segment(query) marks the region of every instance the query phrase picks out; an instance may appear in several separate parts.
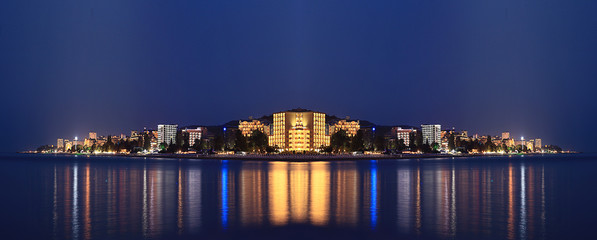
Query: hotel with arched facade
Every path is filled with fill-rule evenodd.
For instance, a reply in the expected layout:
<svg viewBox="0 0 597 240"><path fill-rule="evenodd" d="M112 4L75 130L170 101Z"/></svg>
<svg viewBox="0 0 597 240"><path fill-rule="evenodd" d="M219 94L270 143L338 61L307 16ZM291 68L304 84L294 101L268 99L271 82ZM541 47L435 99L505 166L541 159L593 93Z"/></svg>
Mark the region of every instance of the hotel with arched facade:
<svg viewBox="0 0 597 240"><path fill-rule="evenodd" d="M244 136L249 136L252 131L257 130L264 132L268 137L268 141L269 145L283 151L317 151L326 146L330 146L330 138L333 133L340 130L345 130L349 136L354 136L360 127L358 120L354 121L347 120L348 118L340 120L336 118L332 121L327 121L325 113L313 111L305 109L298 108L290 110L274 113L269 120L259 119L239 120L239 129Z"/></svg>

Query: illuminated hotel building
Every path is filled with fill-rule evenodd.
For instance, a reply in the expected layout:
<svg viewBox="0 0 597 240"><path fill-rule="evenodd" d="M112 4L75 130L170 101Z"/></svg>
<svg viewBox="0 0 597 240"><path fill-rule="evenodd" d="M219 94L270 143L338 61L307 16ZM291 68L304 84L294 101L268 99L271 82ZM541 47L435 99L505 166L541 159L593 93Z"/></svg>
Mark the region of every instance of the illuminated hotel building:
<svg viewBox="0 0 597 240"><path fill-rule="evenodd" d="M64 147L64 139L59 139L61 138L57 139L57 149L63 149Z"/></svg>
<svg viewBox="0 0 597 240"><path fill-rule="evenodd" d="M534 144L535 151L536 151L542 148L542 140L540 139L535 139Z"/></svg>
<svg viewBox="0 0 597 240"><path fill-rule="evenodd" d="M326 129L325 114L323 113L302 109L294 109L289 111L274 113L273 116L273 130L269 138L269 145L274 146L287 151L307 151L316 150L323 146L328 146L330 141L330 136L326 134Z"/></svg>
<svg viewBox="0 0 597 240"><path fill-rule="evenodd" d="M238 127L242 134L247 137L251 135L254 130L258 130L267 135L271 135L270 132L270 125L267 123L263 121L259 120L250 119L248 120L239 120L239 125Z"/></svg>
<svg viewBox="0 0 597 240"><path fill-rule="evenodd" d="M203 129L200 127L199 127L195 129L183 129L182 132L188 133L188 141L190 146L192 146L194 145L196 140L200 140L202 136Z"/></svg>
<svg viewBox="0 0 597 240"><path fill-rule="evenodd" d="M395 127L393 130L393 132L395 132L397 141L398 140L403 140L405 145L408 146L410 145L410 140L411 142L410 135L412 133L416 131L413 129L403 129L400 127Z"/></svg>
<svg viewBox="0 0 597 240"><path fill-rule="evenodd" d="M431 145L435 143L441 144L441 125L437 124L432 125L426 124L422 124L424 125L421 125L422 130L423 142L425 144Z"/></svg>
<svg viewBox="0 0 597 240"><path fill-rule="evenodd" d="M504 132L500 135L503 135L501 136L502 140L509 139L510 139L510 132Z"/></svg>
<svg viewBox="0 0 597 240"><path fill-rule="evenodd" d="M178 125L166 124L161 124L159 125L158 126L158 135L157 140L158 138L158 144L164 143L168 144L172 144L176 142L176 134Z"/></svg>
<svg viewBox="0 0 597 240"><path fill-rule="evenodd" d="M515 140L511 138L506 140L505 139L505 143L507 147L514 147L516 146L515 141Z"/></svg>
<svg viewBox="0 0 597 240"><path fill-rule="evenodd" d="M347 135L350 137L355 136L357 132L360 128L360 123L358 120L354 121L351 121L347 119L337 121L337 122L333 124L331 133L332 134L338 131L342 130L346 131Z"/></svg>
<svg viewBox="0 0 597 240"><path fill-rule="evenodd" d="M84 141L83 146L87 147L91 147L96 141L95 139L89 139L85 138Z"/></svg>
<svg viewBox="0 0 597 240"><path fill-rule="evenodd" d="M89 139L93 140L97 139L97 133L95 132L89 132Z"/></svg>
<svg viewBox="0 0 597 240"><path fill-rule="evenodd" d="M298 113L296 117L296 122L294 126L288 131L288 147L293 150L300 151L305 151L310 150L311 136L311 131L304 126L302 121L303 117L302 118L302 113Z"/></svg>
<svg viewBox="0 0 597 240"><path fill-rule="evenodd" d="M530 140L524 141L525 144L528 150L529 149L531 151L535 151L535 147L534 149L535 146L534 139L532 139Z"/></svg>
<svg viewBox="0 0 597 240"><path fill-rule="evenodd" d="M67 151L71 149L73 145L72 142L68 141L70 140L64 139L63 143L64 145L64 151Z"/></svg>

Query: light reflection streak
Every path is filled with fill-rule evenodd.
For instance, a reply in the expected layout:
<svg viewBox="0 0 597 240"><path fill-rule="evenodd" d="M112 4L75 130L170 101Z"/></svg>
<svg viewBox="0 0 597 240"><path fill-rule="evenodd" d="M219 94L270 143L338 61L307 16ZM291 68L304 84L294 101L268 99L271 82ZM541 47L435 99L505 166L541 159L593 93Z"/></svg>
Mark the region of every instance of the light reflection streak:
<svg viewBox="0 0 597 240"><path fill-rule="evenodd" d="M185 232L193 233L197 233L201 225L201 204L202 200L201 183L201 169L194 168L188 170L187 178L186 180L187 184L186 193L186 205L189 206L185 208L187 225L189 229Z"/></svg>
<svg viewBox="0 0 597 240"><path fill-rule="evenodd" d="M511 162L508 167L508 213L507 226L508 232L507 230L508 239L513 239L515 238L514 221L514 196L513 183L514 185L513 178L513 168Z"/></svg>
<svg viewBox="0 0 597 240"><path fill-rule="evenodd" d="M520 196L521 202L520 217L520 239L526 239L527 216L526 209L526 190L525 169L525 164L521 162L521 185Z"/></svg>
<svg viewBox="0 0 597 240"><path fill-rule="evenodd" d="M73 239L78 239L79 232L78 213L79 215L78 202L78 167L77 163L74 163L73 170L73 197L72 202L73 200L72 217L72 235Z"/></svg>
<svg viewBox="0 0 597 240"><path fill-rule="evenodd" d="M333 187L334 201L335 206L334 213L336 223L340 225L355 226L359 223L359 206L365 206L369 200L368 198L363 198L364 203L358 203L364 193L369 193L365 187L369 183L361 181L369 178L365 176L362 180L359 176L359 173L356 169L356 163L345 163L342 169L335 171L335 182ZM359 189L359 185L363 186L360 191ZM368 211L368 209L363 209L363 211Z"/></svg>
<svg viewBox="0 0 597 240"><path fill-rule="evenodd" d="M310 206L309 210L311 223L315 225L324 226L328 223L329 219L330 189L330 180L329 163L325 162L314 162L310 163L309 162L311 175L310 186Z"/></svg>
<svg viewBox="0 0 597 240"><path fill-rule="evenodd" d="M72 206L72 182L71 175L72 175L70 166L67 166L63 173L64 189L63 187L64 192L64 196L62 199L65 205L63 208L64 218L63 216L64 222L64 231L66 235L66 238L72 238L72 214L71 210Z"/></svg>
<svg viewBox="0 0 597 240"><path fill-rule="evenodd" d="M416 212L415 210L416 215L415 219L416 227L415 226L417 235L420 235L422 230L422 217L421 190L421 173L420 166L417 166L417 172L415 186L416 184L416 192L415 196L416 196L415 202L416 204Z"/></svg>
<svg viewBox="0 0 597 240"><path fill-rule="evenodd" d="M107 237L137 230L145 238L153 238L169 233L187 236L205 231L201 223L202 217L226 230L239 226L282 226L296 224L307 224L324 227L330 226L359 227L379 230L395 225L395 231L409 235L432 235L443 238L463 237L462 232L482 235L503 234L493 236L510 239L530 239L545 236L547 197L546 192L545 167L541 165L541 176L536 170L540 166L527 163L503 165L498 169L459 167L455 164L438 167L421 163L398 167L395 171L385 171L385 162L372 161L364 164L349 162L269 162L256 165L252 162L242 164L240 168L225 160L220 166L206 176L213 180L201 182L201 166L187 169L182 165L163 168L153 165L136 169L114 168L99 170L91 163L85 164L81 190L78 185L78 165L53 166L53 174L47 174L48 180L53 182L47 196L52 202L51 208L52 228L55 238L85 239L96 238L93 234L104 231ZM201 199L214 206L221 204L220 208L201 213ZM201 195L201 188L219 192L218 195ZM381 210L390 210L388 215Z"/></svg>
<svg viewBox="0 0 597 240"><path fill-rule="evenodd" d="M545 234L546 230L545 227L546 222L545 195L545 178L544 174L545 168L544 170L544 165L542 165L541 178L541 224L541 233L542 233L541 237L544 238L545 238Z"/></svg>
<svg viewBox="0 0 597 240"><path fill-rule="evenodd" d="M269 194L270 222L274 225L283 225L288 222L289 210L289 204L288 200L289 196L288 185L288 162L272 162L270 164L268 176Z"/></svg>
<svg viewBox="0 0 597 240"><path fill-rule="evenodd" d="M265 182L263 172L258 168L256 169L254 164L245 162L242 166L249 166L240 170L240 192L239 197L241 198L240 203L240 221L243 226L258 225L263 224L263 215L259 214L264 211L263 196L264 196L263 192L265 189L262 184ZM260 166L261 164L256 165Z"/></svg>
<svg viewBox="0 0 597 240"><path fill-rule="evenodd" d="M450 195L451 193L450 200L449 220L450 226L450 234L448 234L452 237L455 236L456 232L457 221L456 208L456 196L455 173L454 164L452 164L451 175L451 186Z"/></svg>
<svg viewBox="0 0 597 240"><path fill-rule="evenodd" d="M183 189L182 180L183 182L182 175L182 170L180 164L178 170L177 190L178 188L177 195L177 220L178 234L182 234L183 230Z"/></svg>
<svg viewBox="0 0 597 240"><path fill-rule="evenodd" d="M146 239L148 236L148 230L149 226L148 219L148 206L147 201L148 201L147 180L147 172L146 165L144 165L143 172L143 190L142 215L142 223L143 235Z"/></svg>
<svg viewBox="0 0 597 240"><path fill-rule="evenodd" d="M90 167L88 162L85 167L85 195L84 200L85 204L84 221L84 239L89 240L87 239L91 239L91 218L90 213L91 209L90 202Z"/></svg>
<svg viewBox="0 0 597 240"><path fill-rule="evenodd" d="M221 213L221 220L222 226L225 230L228 226L228 163L227 159L222 161L221 180Z"/></svg>
<svg viewBox="0 0 597 240"><path fill-rule="evenodd" d="M57 238L58 215L57 206L57 172L56 165L54 165L54 167L53 172L54 170L53 179L53 212L52 216L53 222L53 234L54 238Z"/></svg>
<svg viewBox="0 0 597 240"><path fill-rule="evenodd" d="M397 222L399 229L403 232L409 232L411 225L412 213L413 205L412 207L411 190L411 186L412 182L410 169L399 168L397 171Z"/></svg>
<svg viewBox="0 0 597 240"><path fill-rule="evenodd" d="M377 225L377 161L372 161L370 166L371 170L370 195L370 207L369 211L371 218L371 228L375 228Z"/></svg>
<svg viewBox="0 0 597 240"><path fill-rule="evenodd" d="M290 182L289 186L291 191L290 192L290 206L292 206L290 209L290 215L292 223L303 223L307 221L308 203L308 191L309 177L307 169L307 163L291 163L290 168Z"/></svg>

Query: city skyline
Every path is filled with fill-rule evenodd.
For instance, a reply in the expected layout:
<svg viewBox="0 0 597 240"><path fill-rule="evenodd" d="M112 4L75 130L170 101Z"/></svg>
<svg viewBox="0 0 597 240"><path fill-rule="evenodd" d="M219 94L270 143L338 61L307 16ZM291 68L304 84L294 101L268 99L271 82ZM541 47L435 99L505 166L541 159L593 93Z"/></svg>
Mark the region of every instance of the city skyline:
<svg viewBox="0 0 597 240"><path fill-rule="evenodd" d="M135 135L144 132L151 131L155 133L156 141L152 141L151 148L156 149L160 143L173 144L176 140L177 134L181 132L192 134L202 140L201 136L207 133L206 127L215 127L224 129L229 128L241 131L244 136L250 136L253 130L260 131L268 137L269 146L275 146L287 150L311 151L320 148L316 146L330 146L330 135L340 130L345 130L349 137L354 137L359 129L375 129L380 127L389 128L380 134L407 141L409 137L397 132L402 131L422 131L422 144L438 143L443 150L447 147L443 133L448 132L454 132L467 138L480 139L487 137L503 140L507 139L512 141L509 145L526 145L530 143L533 148L542 149L542 138L526 137L522 135L518 138L511 134L509 130L504 130L497 134L477 133L470 133L465 127L458 128L426 123L411 125L403 124L381 125L362 119L356 119L346 116L342 118L334 115L327 115L323 112L300 108L294 108L269 114L258 117L250 116L246 119L234 119L218 125L200 125L196 124L186 125L180 125L172 123L167 124L163 123L158 124L156 128L150 127L131 129L118 133L114 132L100 135L104 142L108 136L117 141L124 140L129 141L138 139ZM77 144L89 147L88 140L97 140L97 132L91 129L88 133L89 137L82 140L77 140L78 134L71 140L67 137L59 137L56 145L46 144L60 148L65 148L66 144L70 147ZM291 147L292 143L292 129L296 128L298 123L301 129L305 128L307 141L303 147L295 148ZM369 126L361 128L360 121L365 121ZM551 143L546 145L558 146L558 143ZM194 143L195 139L185 139ZM210 135L212 139L215 133L213 131ZM574 151L574 149L563 149L569 151ZM276 125L280 120L282 125ZM302 114L306 114L305 119ZM130 135L125 134L130 131ZM408 141L405 145L409 146ZM305 123L303 127L303 118Z"/></svg>
<svg viewBox="0 0 597 240"><path fill-rule="evenodd" d="M180 129L184 128L185 129L190 126L198 126L202 127L211 126L223 126L230 122L239 120L243 121L243 117L238 119L232 119L228 121L223 121L218 124L199 124L195 123L191 124L159 123L149 126L145 126L129 129L110 131L105 131L98 135L103 137L110 136L119 136L123 134L127 136L126 133L147 130L158 130L160 125L174 125ZM460 127L446 126L440 123L441 124L433 124L444 127L439 130L445 131L448 130L453 130L470 132L470 135L489 136L501 136L502 139L507 132L507 137L504 139L514 139L519 140L525 137L523 134L511 134L511 131L507 130L499 130L495 133L477 132L472 132L465 127ZM81 133L77 133L72 136L64 136L60 135L63 139L74 138L94 134L98 137L96 127ZM408 124L399 123L383 125L370 122L376 125L392 127L405 126L409 126L419 128L423 125L429 125L428 123ZM248 116L247 119L251 120L257 117L254 116ZM350 119L356 121L365 120L367 119ZM534 136L538 134L529 134L528 136ZM282 112L290 111L293 109L282 111ZM341 121L346 120L340 117ZM349 117L348 115L343 117ZM568 150L574 150L573 148ZM332 116L339 117L334 115Z"/></svg>
<svg viewBox="0 0 597 240"><path fill-rule="evenodd" d="M445 153L467 152L499 152L503 153L525 151L524 147L533 152L540 152L546 150L561 149L554 143L544 144L543 140L537 136L517 139L513 138L509 130L496 135L471 133L467 130L447 127L442 128L441 124L422 124L413 126L398 124L387 126L379 125L363 119L354 119L347 116L341 118L318 111L301 108L296 108L273 113L256 118L250 115L247 119L232 120L220 125L209 126L193 125L182 126L177 124L158 124L156 129L144 127L143 130L130 130L130 134L110 134L97 136L97 132L89 131L89 137L79 141L76 136L72 141L67 138L58 138L55 145L51 144L38 148L38 151L62 152L72 151L94 153L110 152L125 153L149 153L176 152L183 153L209 150L223 153L228 151L283 152L302 152L371 151L394 153L399 152L426 152L441 151ZM339 131L344 131L345 137L335 136ZM245 140L239 139L238 133L244 136ZM490 139L492 144L486 144ZM257 136L255 132L261 132ZM173 144L174 148L168 146ZM261 140L256 140L261 136Z"/></svg>
<svg viewBox="0 0 597 240"><path fill-rule="evenodd" d="M11 152L35 148L61 135L73 136L93 129L99 132L116 132L164 123L215 125L224 120L274 112L291 107L308 107L337 116L350 115L357 119L367 119L380 125L430 123L436 122L446 126L465 127L472 132L496 134L505 129L524 136L541 135L546 142L556 142L564 148L588 152L595 151L597 130L590 127L597 119L596 70L593 63L597 61L597 22L593 12L597 3L589 1L522 4L518 1L481 2L473 1L381 1L374 4L354 0L337 3L314 1L279 1L266 4L249 1L194 3L167 3L151 0L141 5L116 1L83 1L77 4L55 5L40 1L26 2L16 1L1 3L0 14L0 76L3 86L0 90L0 124L8 126L0 143L0 151Z"/></svg>

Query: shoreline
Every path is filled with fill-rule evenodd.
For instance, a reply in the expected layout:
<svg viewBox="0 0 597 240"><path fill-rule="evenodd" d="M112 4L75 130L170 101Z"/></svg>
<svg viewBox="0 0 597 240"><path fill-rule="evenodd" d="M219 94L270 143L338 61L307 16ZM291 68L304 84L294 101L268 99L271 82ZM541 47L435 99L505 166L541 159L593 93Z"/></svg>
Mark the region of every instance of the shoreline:
<svg viewBox="0 0 597 240"><path fill-rule="evenodd" d="M571 153L536 153L514 154L459 154L455 155L443 154L405 154L385 155L381 154L363 155L342 154L324 155L281 154L266 155L262 154L230 155L226 154L205 155L197 154L108 154L104 153L98 154L53 153L42 153L18 152L22 154L58 155L69 156L89 156L108 157L155 158L180 159L203 159L253 161L287 161L294 162L317 161L351 161L364 160L419 159L439 158L440 159L455 158L478 157L500 157L523 156L551 155L562 154L574 154L577 152Z"/></svg>

